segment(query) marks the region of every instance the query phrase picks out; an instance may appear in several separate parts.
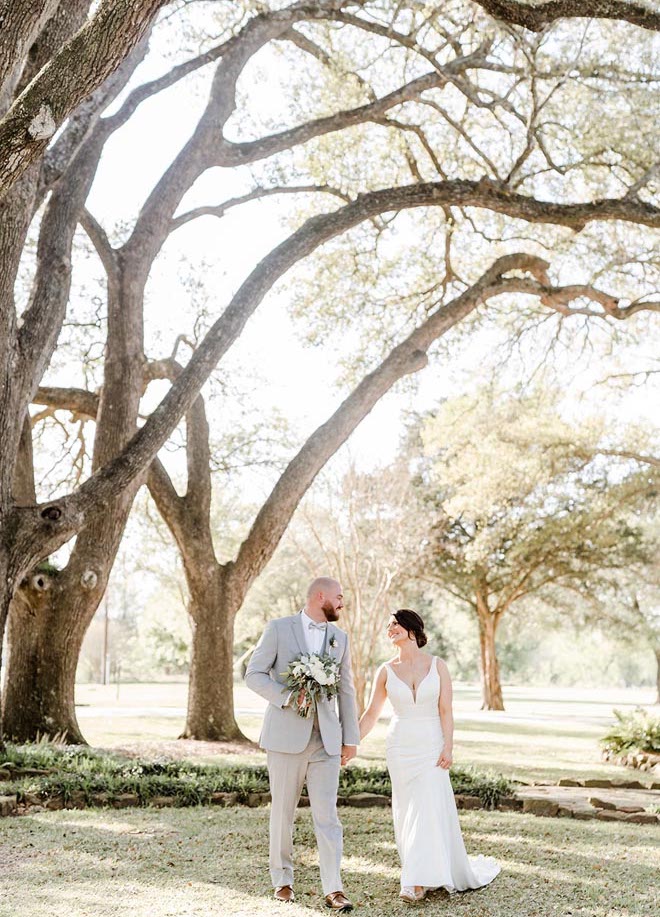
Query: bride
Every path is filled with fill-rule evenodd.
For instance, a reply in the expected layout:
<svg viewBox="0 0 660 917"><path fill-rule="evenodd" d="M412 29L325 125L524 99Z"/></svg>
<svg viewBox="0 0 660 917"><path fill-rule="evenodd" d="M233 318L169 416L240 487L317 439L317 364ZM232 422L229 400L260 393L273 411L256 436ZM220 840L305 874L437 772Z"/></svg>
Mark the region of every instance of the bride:
<svg viewBox="0 0 660 917"><path fill-rule="evenodd" d="M366 736L375 725L387 696L395 710L386 738L386 757L392 785L392 803L395 837L402 867L400 897L409 902L421 901L429 891L444 887L449 893L482 887L491 882L500 871L499 863L488 857L468 857L461 834L449 773L452 761L453 722L451 681L446 663L420 649L427 643L423 620L413 611L403 609L392 614L386 634L397 651L397 656L380 667L376 675L369 705L360 721L360 737Z"/></svg>

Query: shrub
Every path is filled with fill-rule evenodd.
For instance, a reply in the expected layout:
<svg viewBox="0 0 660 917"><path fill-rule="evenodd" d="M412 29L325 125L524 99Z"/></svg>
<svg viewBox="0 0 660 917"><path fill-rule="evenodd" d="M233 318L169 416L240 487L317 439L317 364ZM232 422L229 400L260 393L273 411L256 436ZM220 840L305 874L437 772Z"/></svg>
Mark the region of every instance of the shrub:
<svg viewBox="0 0 660 917"><path fill-rule="evenodd" d="M660 717L653 717L645 709L637 707L632 713L623 713L619 710L613 710L617 721L601 740L601 745L606 752L617 754L623 754L633 751L651 752L660 753Z"/></svg>
<svg viewBox="0 0 660 917"><path fill-rule="evenodd" d="M46 770L47 774L16 779L5 786L24 800L27 794L37 795L44 799L60 794L67 803L74 793L81 792L89 804L94 794L105 793L111 798L126 793L136 794L143 805L155 796L170 796L181 806L205 804L215 792L237 792L239 801L245 802L250 793L269 792L268 769L263 765L199 765L187 761L169 760L144 761L128 759L97 752L85 747L63 747L42 743L29 746L8 746L3 757L5 762L16 767L32 768ZM480 773L471 769L453 768L450 773L455 793L478 796L486 807L493 808L502 796L512 792L512 783L501 776ZM366 768L353 765L340 771L339 795L348 796L365 792L391 796L391 784L387 768Z"/></svg>

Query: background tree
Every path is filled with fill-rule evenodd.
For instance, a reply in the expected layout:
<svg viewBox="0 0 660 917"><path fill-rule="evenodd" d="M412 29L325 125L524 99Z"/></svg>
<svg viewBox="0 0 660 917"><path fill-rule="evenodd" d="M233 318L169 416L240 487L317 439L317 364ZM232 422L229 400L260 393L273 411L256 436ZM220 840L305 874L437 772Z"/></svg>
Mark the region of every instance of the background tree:
<svg viewBox="0 0 660 917"><path fill-rule="evenodd" d="M342 584L346 598L342 624L350 635L356 695L360 712L364 709L376 665L388 650L385 629L389 615L399 604L404 586L411 577L424 536L424 529L418 527L418 518L410 511L413 495L408 469L401 461L374 473L360 472L352 461L340 478L328 476L301 507L294 519L288 539L303 560L310 579L326 571L337 577Z"/></svg>
<svg viewBox="0 0 660 917"><path fill-rule="evenodd" d="M533 597L551 607L575 595L583 604L593 606L601 590L634 564L648 563L652 550L644 535L638 514L657 489L657 474L649 466L603 460L598 453L598 433L583 423L579 428L561 419L555 400L540 392L522 398L488 389L473 396L448 402L423 423L422 434L429 465L420 477L420 491L435 515L423 561L423 573L472 610L479 628L483 707L494 710L504 709L495 638L502 618Z"/></svg>
<svg viewBox="0 0 660 917"><path fill-rule="evenodd" d="M660 611L657 600L658 592L658 574L657 553L658 537L657 492L653 492L640 521L644 540L655 549L645 564L631 564L614 580L603 583L598 594L598 600L591 605L585 604L580 610L582 619L587 626L604 626L621 641L623 646L635 646L642 642L652 651L655 662L656 703L660 703Z"/></svg>
<svg viewBox="0 0 660 917"><path fill-rule="evenodd" d="M660 611L655 599L657 592L649 594L649 590L644 587L648 584L643 582L637 584L637 588L632 597L630 604L633 622L648 642L653 652L656 662L656 703L660 704ZM657 590L657 575L654 584Z"/></svg>

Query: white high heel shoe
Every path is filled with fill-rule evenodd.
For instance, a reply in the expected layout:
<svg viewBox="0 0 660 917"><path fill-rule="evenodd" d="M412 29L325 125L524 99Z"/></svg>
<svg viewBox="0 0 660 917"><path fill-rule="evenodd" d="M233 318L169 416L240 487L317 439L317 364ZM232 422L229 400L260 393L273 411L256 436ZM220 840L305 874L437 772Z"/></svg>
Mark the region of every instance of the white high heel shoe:
<svg viewBox="0 0 660 917"><path fill-rule="evenodd" d="M426 897L428 889L422 887L421 891L416 891L415 887L409 886L404 886L401 890L399 897L408 903L415 904L420 902Z"/></svg>

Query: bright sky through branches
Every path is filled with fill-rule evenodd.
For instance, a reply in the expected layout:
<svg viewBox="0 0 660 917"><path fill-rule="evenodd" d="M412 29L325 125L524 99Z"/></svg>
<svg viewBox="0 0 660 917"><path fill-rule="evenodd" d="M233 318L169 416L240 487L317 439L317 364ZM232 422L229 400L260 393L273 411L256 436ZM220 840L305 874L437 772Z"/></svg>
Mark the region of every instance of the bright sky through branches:
<svg viewBox="0 0 660 917"><path fill-rule="evenodd" d="M254 265L290 231L281 218L292 210L293 198L282 196L236 208L221 220L209 216L193 221L171 235L157 260L148 285L146 312L146 344L149 357L166 356L178 334L191 332L196 304L191 302L190 277L199 282L210 320L218 316ZM334 387L340 373L340 360L355 344L330 330L323 346L311 347L303 345L304 329L289 318L287 296L277 286L251 319L244 334L230 352L227 363L238 379L263 379L254 396L265 413L276 407L288 418L301 440L332 413L344 392ZM154 183L192 133L205 103L211 68L207 68L144 103L129 122L108 142L88 206L109 233L131 223ZM452 352L450 360L435 364L421 374L417 394L387 395L351 438L351 452L366 465L387 461L394 452L402 429L401 410L429 408L438 398L461 392L469 375L486 361L495 342L482 335L468 346ZM185 198L180 213L201 204L219 203L251 189L253 183L248 168L237 170L213 169L204 174ZM286 75L279 54L267 47L247 71L256 91L250 94L250 107L257 112L279 109L277 92ZM164 73L172 63L172 54L162 54L164 37L156 33L148 59L139 69L132 86ZM584 388L611 372L622 371L614 359L584 374L574 389ZM625 415L650 416L651 402L637 390L626 401ZM48 382L80 383L69 375ZM152 407L162 390L154 387L154 397L147 401ZM100 276L100 266L92 262Z"/></svg>

